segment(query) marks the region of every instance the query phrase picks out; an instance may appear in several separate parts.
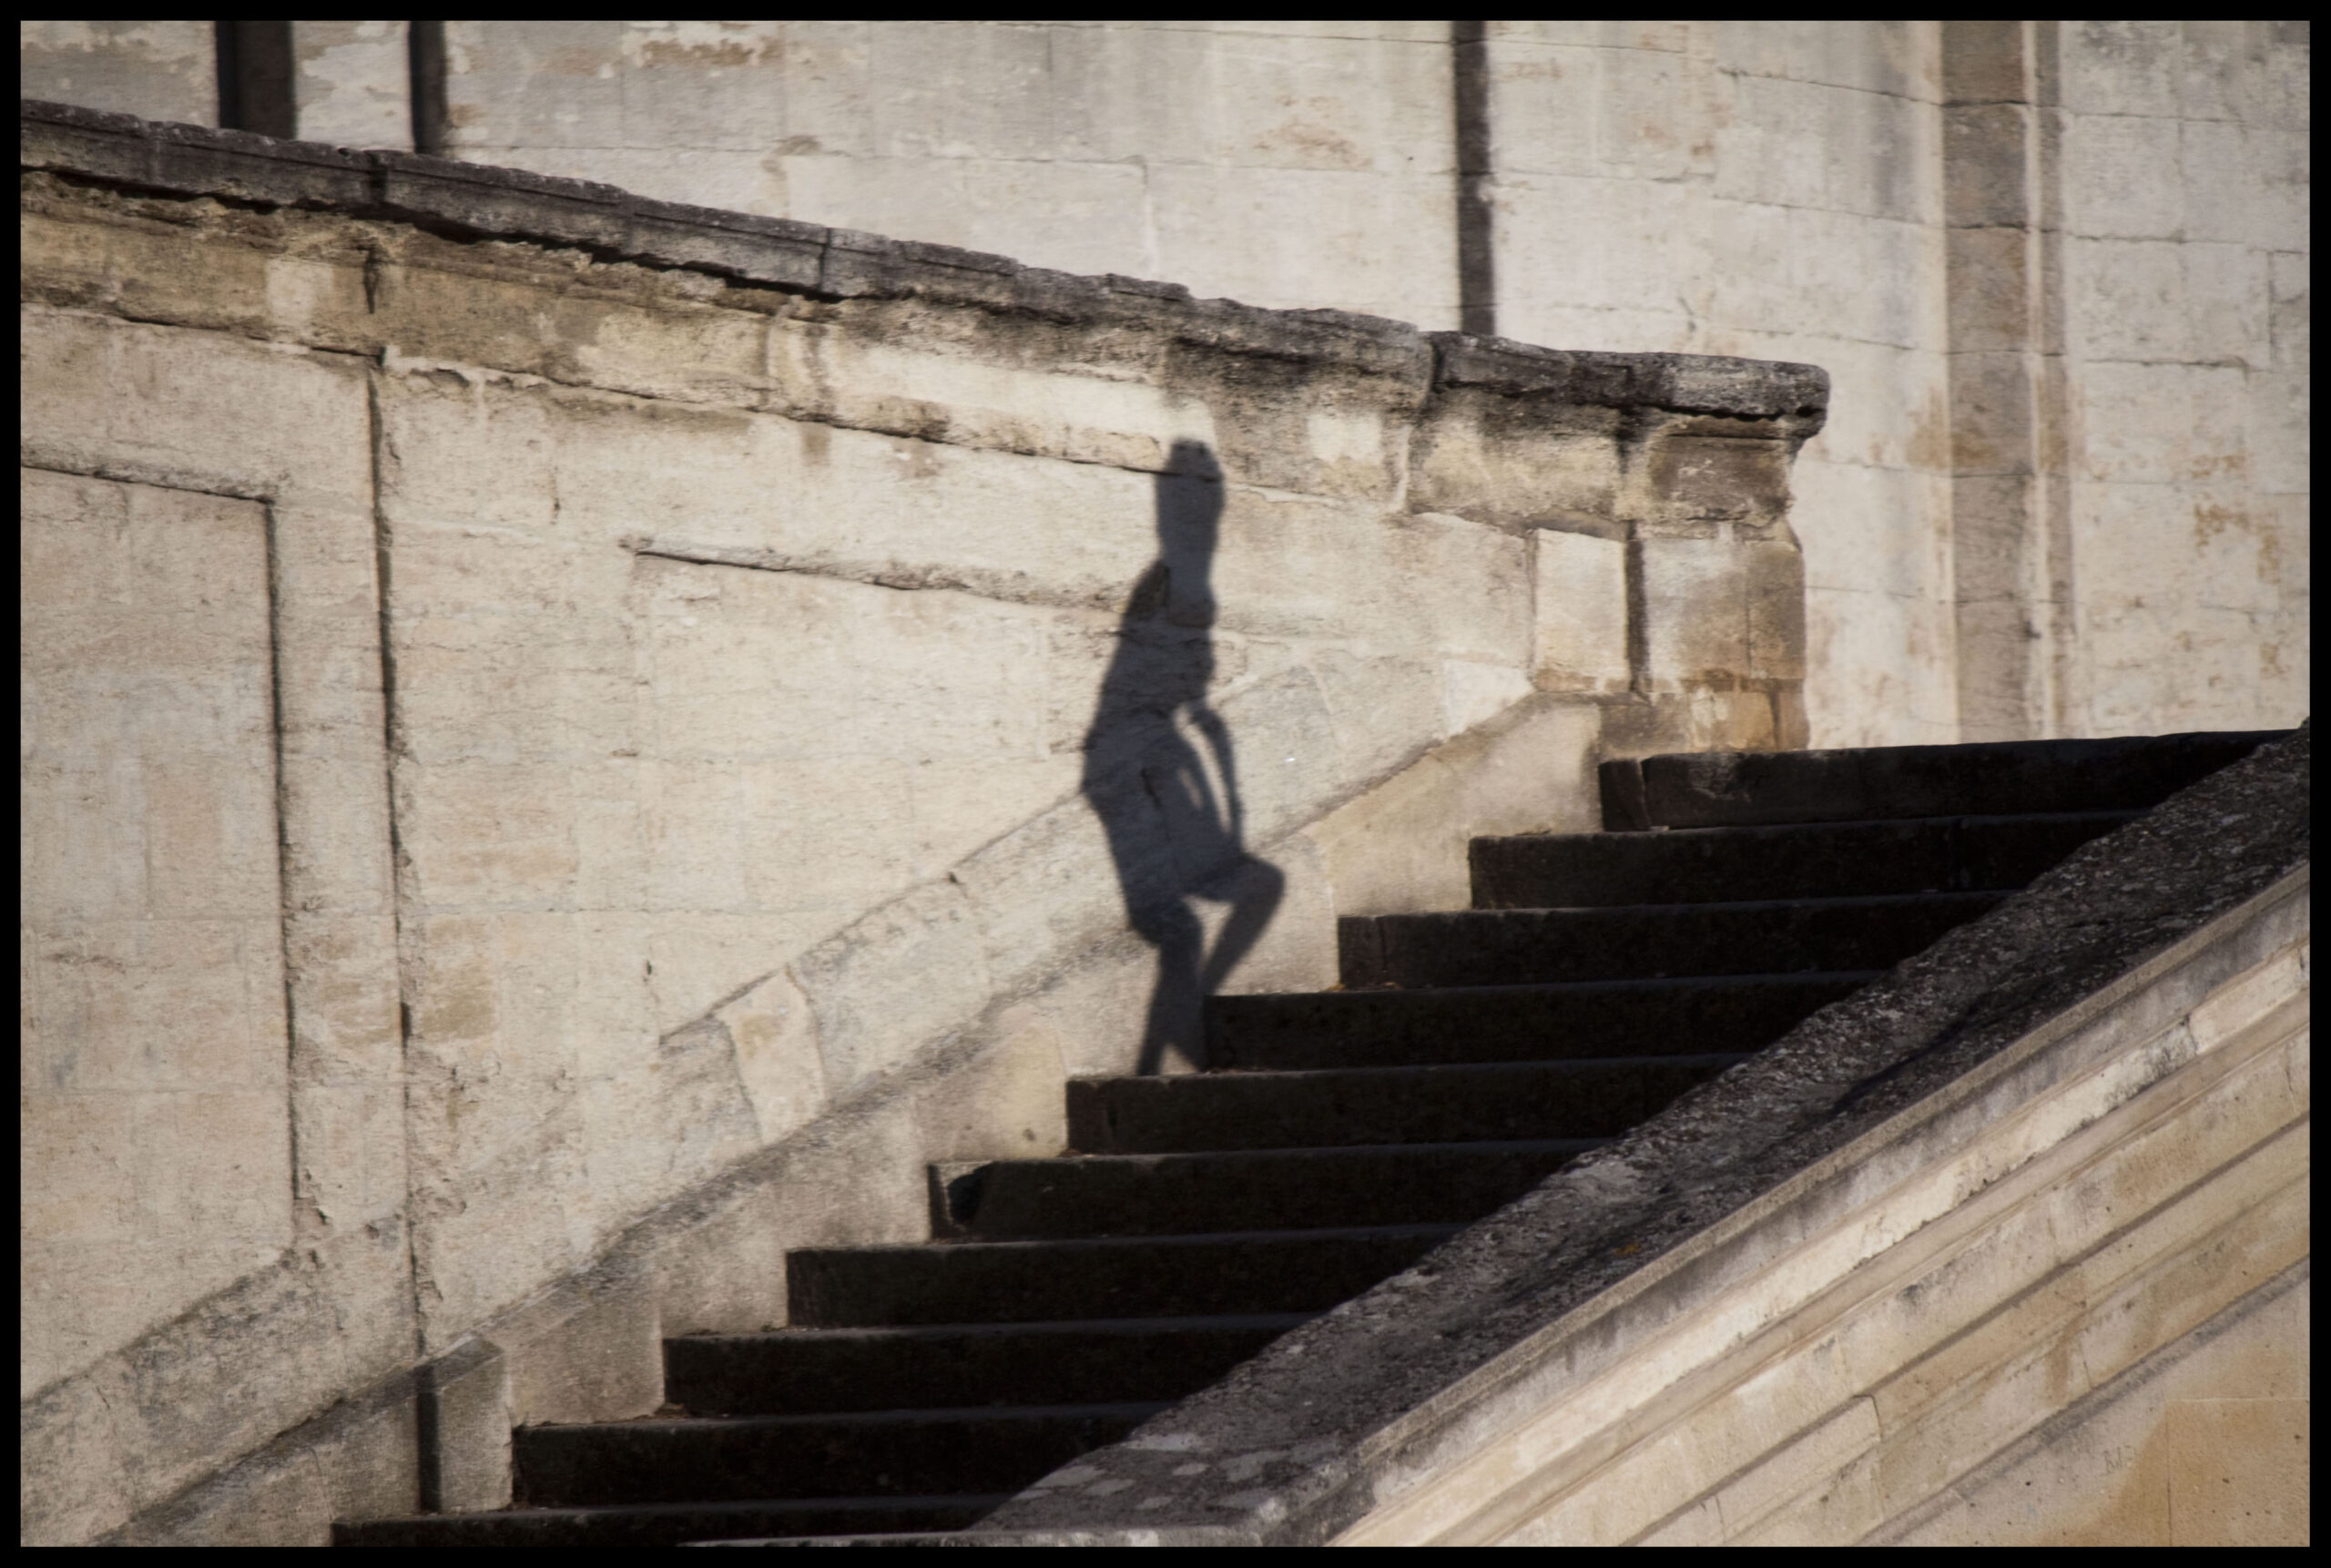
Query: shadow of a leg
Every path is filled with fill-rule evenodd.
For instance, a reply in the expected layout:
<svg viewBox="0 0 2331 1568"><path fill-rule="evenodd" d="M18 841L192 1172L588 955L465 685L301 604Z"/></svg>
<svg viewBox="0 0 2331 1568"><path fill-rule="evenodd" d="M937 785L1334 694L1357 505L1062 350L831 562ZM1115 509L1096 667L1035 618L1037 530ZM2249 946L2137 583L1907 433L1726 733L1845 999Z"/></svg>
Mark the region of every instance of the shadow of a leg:
<svg viewBox="0 0 2331 1568"><path fill-rule="evenodd" d="M1160 1072L1169 1053L1179 1054L1191 1066L1203 1066L1199 1031L1204 988L1200 979L1200 963L1205 943L1203 925L1185 902L1152 906L1133 920L1134 930L1156 950L1158 964L1136 1070L1145 1075Z"/></svg>
<svg viewBox="0 0 2331 1568"><path fill-rule="evenodd" d="M1287 877L1276 867L1258 859L1248 858L1227 881L1237 890L1231 895L1232 911L1197 977L1201 997L1213 994L1226 981L1267 930L1284 896Z"/></svg>

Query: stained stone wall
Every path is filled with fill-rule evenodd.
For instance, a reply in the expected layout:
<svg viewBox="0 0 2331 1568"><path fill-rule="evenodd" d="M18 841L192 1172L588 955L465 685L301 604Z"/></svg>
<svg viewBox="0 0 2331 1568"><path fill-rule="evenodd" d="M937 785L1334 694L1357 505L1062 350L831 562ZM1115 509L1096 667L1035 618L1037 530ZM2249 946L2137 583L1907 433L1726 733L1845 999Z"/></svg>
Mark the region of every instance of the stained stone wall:
<svg viewBox="0 0 2331 1568"><path fill-rule="evenodd" d="M508 1376L502 1423L644 1414L661 1403L660 1335L781 1322L788 1247L923 1237L928 1162L1056 1151L1065 1074L1190 1065L1159 1020L1160 965L1127 908L1165 898L1210 924L1246 906L1271 917L1228 987L1301 990L1332 982L1334 917L1451 902L1470 833L1593 826L1594 762L1656 749L1802 744L1803 584L1787 514L1790 458L1822 422L1827 380L1816 367L1711 358L1562 355L1328 312L1275 313L859 234L667 205L536 176L40 107L25 114L22 220L27 725L25 1532L30 1540L314 1539L331 1515L409 1509L433 1455L415 1446L413 1370L489 1339ZM1145 745L1214 809L1152 816L1113 770Z"/></svg>
<svg viewBox="0 0 2331 1568"><path fill-rule="evenodd" d="M2307 710L2308 31L2305 22L446 22L443 142L452 157L612 183L647 196L987 249L1041 266L1160 279L1267 307L1340 309L1590 351L1704 352L1821 363L1836 377L1838 418L1806 451L1793 517L1807 566L1809 733L1829 746L2288 725ZM210 124L206 24L28 23L23 33L25 95ZM354 147L413 146L405 23L292 23L300 134Z"/></svg>

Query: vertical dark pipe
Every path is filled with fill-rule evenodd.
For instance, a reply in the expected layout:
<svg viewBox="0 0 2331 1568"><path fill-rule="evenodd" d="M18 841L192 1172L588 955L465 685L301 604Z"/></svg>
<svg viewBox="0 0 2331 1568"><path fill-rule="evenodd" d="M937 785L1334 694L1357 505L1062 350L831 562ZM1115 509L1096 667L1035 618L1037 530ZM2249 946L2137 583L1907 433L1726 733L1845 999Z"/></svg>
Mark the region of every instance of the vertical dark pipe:
<svg viewBox="0 0 2331 1568"><path fill-rule="evenodd" d="M219 120L220 126L288 139L297 135L291 23L288 21L222 21L215 23L219 78Z"/></svg>
<svg viewBox="0 0 2331 1568"><path fill-rule="evenodd" d="M1451 22L1458 170L1457 226L1461 331L1479 336L1496 334L1495 279L1491 189L1492 168L1489 96L1490 81L1485 21Z"/></svg>
<svg viewBox="0 0 2331 1568"><path fill-rule="evenodd" d="M412 21L408 23L412 130L415 152L442 157L445 149L447 118L444 23L441 21Z"/></svg>
<svg viewBox="0 0 2331 1568"><path fill-rule="evenodd" d="M239 52L237 46L236 23L219 21L213 23L217 76L218 124L221 128L236 128L241 122L239 79Z"/></svg>

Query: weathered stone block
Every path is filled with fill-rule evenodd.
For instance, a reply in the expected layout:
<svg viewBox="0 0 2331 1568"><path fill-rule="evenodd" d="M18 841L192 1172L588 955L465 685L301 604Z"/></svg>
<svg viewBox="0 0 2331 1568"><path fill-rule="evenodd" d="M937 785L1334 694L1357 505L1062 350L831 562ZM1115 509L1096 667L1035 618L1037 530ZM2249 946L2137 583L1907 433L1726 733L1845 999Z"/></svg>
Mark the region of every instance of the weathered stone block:
<svg viewBox="0 0 2331 1568"><path fill-rule="evenodd" d="M2037 471L2039 454L2034 449L2032 368L2023 353L2009 351L1953 355L1949 431L1953 468L1962 474L2021 474Z"/></svg>
<svg viewBox="0 0 2331 1568"><path fill-rule="evenodd" d="M328 507L336 503L369 513L371 439L362 372L334 356L278 351L239 339L38 311L23 325L32 367L26 387L25 457L41 465L251 498ZM214 430L220 408L236 408L249 420L245 439L221 443Z"/></svg>
<svg viewBox="0 0 2331 1568"><path fill-rule="evenodd" d="M1449 189L1447 176L1431 172L1207 167L1168 164L1153 166L1148 183L1158 232L1155 258L1141 270L1187 280L1200 297L1218 295L1281 310L1302 308L1297 301L1332 299L1344 309L1433 326L1454 325L1455 242L1451 226L1434 218ZM1316 226L1316 237L1301 247L1256 249L1244 239L1290 214ZM1412 144L1426 160L1446 156L1446 132ZM1323 273L1339 277L1331 291L1319 287Z"/></svg>
<svg viewBox="0 0 2331 1568"><path fill-rule="evenodd" d="M1323 857L1338 914L1360 916L1462 908L1471 903L1463 849L1472 837L1532 832L1591 830L1591 760L1602 729L1600 714L1592 706L1540 700L1511 713L1501 721L1439 746L1375 789L1330 813L1303 831ZM1562 780L1564 789L1550 791L1547 779Z"/></svg>
<svg viewBox="0 0 2331 1568"><path fill-rule="evenodd" d="M249 502L28 470L22 484L25 747L23 758L26 1137L44 1178L27 1196L24 1240L53 1277L25 1301L24 1377L36 1389L186 1310L290 1242L283 948L278 867L267 514Z"/></svg>
<svg viewBox="0 0 2331 1568"><path fill-rule="evenodd" d="M1056 1031L1043 1019L1007 1014L996 1023L1001 1041L991 1049L919 1090L914 1101L921 1146L926 1161L954 1161L1048 1156L1067 1146L1061 1084L1066 1075Z"/></svg>
<svg viewBox="0 0 2331 1568"><path fill-rule="evenodd" d="M1418 434L1411 460L1411 493L1419 507L1511 528L1552 524L1587 528L1610 516L1620 475L1616 411L1599 409L1549 411L1497 392L1462 389L1443 394Z"/></svg>
<svg viewBox="0 0 2331 1568"><path fill-rule="evenodd" d="M1954 105L1943 110L1943 135L1946 150L1944 207L1945 221L1953 229L2021 229L2034 221L2027 144L2035 132L2034 107L2011 99Z"/></svg>
<svg viewBox="0 0 2331 1568"><path fill-rule="evenodd" d="M102 1540L105 1544L156 1546L330 1545L335 1520L409 1512L417 1506L415 1403L410 1377L401 1375L298 1427L187 1492L145 1512Z"/></svg>
<svg viewBox="0 0 2331 1568"><path fill-rule="evenodd" d="M617 1264L560 1285L498 1322L504 1372L495 1373L491 1355L482 1355L474 1366L475 1383L459 1391L480 1431L490 1431L489 1410L499 1383L506 1382L510 1425L620 1420L652 1413L663 1401L662 1343L656 1283L642 1269ZM463 1461L473 1467L458 1484L482 1496L491 1490L490 1457L481 1465L474 1447Z"/></svg>
<svg viewBox="0 0 2331 1568"><path fill-rule="evenodd" d="M1707 218L1713 229L1706 270L1699 275L1705 300L1695 308L1725 321L1756 321L1756 331L1727 341L1769 352L1816 353L1827 361L1832 342L1869 341L1902 349L1931 346L1939 341L1939 290L1871 290L1864 285L1874 275L1940 277L1942 232L1932 227L1818 209L1794 209L1760 204L1722 202ZM1774 257L1769 267L1725 266L1725 256Z"/></svg>
<svg viewBox="0 0 2331 1568"><path fill-rule="evenodd" d="M2186 178L2180 149L2180 122L2173 119L2128 116L2070 116L2062 130L2065 223L2070 232L2082 236L2136 239L2172 239L2180 237L2183 225Z"/></svg>
<svg viewBox="0 0 2331 1568"><path fill-rule="evenodd" d="M217 121L217 70L213 31L199 21L144 21L119 22L54 21L25 23L21 31L20 97L51 99L159 120L213 126Z"/></svg>
<svg viewBox="0 0 2331 1568"><path fill-rule="evenodd" d="M2246 480L2250 473L2245 424L2247 378L2238 367L2105 362L2092 362L2086 369L2082 471L2088 479L2146 484Z"/></svg>
<svg viewBox="0 0 2331 1568"><path fill-rule="evenodd" d="M1706 168L1712 149L1707 131L1713 106L1679 53L1664 48L1590 44L1573 37L1549 38L1501 25L1487 49L1497 162L1501 172L1673 179Z"/></svg>
<svg viewBox="0 0 2331 1568"><path fill-rule="evenodd" d="M2311 379L2306 375L2278 372L2265 374L2254 372L2246 378L2245 444L2251 463L2250 476L2254 489L2271 496L2305 496L2311 484Z"/></svg>
<svg viewBox="0 0 2331 1568"><path fill-rule="evenodd" d="M1694 420L1654 430L1630 446L1627 479L1616 504L1620 514L1638 523L1671 528L1693 528L1718 521L1766 525L1777 522L1786 510L1790 444L1758 433L1723 432L1719 421Z"/></svg>
<svg viewBox="0 0 2331 1568"><path fill-rule="evenodd" d="M1949 347L1955 354L2021 349L2031 338L2031 272L2033 241L2029 230L2020 227L1953 228L1947 237Z"/></svg>
<svg viewBox="0 0 2331 1568"><path fill-rule="evenodd" d="M1747 681L1802 678L1804 645L1802 556L1787 545L1688 539L1647 539L1639 545L1643 587L1645 676L1656 690L1728 689Z"/></svg>
<svg viewBox="0 0 2331 1568"><path fill-rule="evenodd" d="M412 89L407 24L383 21L302 22L292 25L295 78L293 93L299 138L341 147L411 149L412 142L410 110Z"/></svg>
<svg viewBox="0 0 2331 1568"><path fill-rule="evenodd" d="M511 1437L513 1403L508 1362L499 1347L487 1340L473 1339L422 1367L418 1375L418 1446L421 1458L419 1498L423 1508L439 1512L481 1512L507 1506L511 1497Z"/></svg>
<svg viewBox="0 0 2331 1568"><path fill-rule="evenodd" d="M1543 690L1610 693L1624 690L1631 678L1626 563L1628 548L1624 543L1588 535L1541 530L1533 535L1536 602L1534 681Z"/></svg>
<svg viewBox="0 0 2331 1568"><path fill-rule="evenodd" d="M817 1117L827 1103L824 1071L811 1002L789 973L779 972L760 983L714 1013L728 1032L736 1055L738 1074L751 1102L762 1143L774 1143Z"/></svg>
<svg viewBox="0 0 2331 1568"><path fill-rule="evenodd" d="M2021 101L2027 90L2024 78L2025 24L2014 21L1953 21L1942 24L1940 62L1943 101L1948 105Z"/></svg>
<svg viewBox="0 0 2331 1568"><path fill-rule="evenodd" d="M792 970L816 1009L827 1083L835 1095L852 1093L907 1060L917 1048L957 1020L977 1012L990 993L982 934L967 890L950 882L923 887L872 912L836 938L796 961Z"/></svg>
<svg viewBox="0 0 2331 1568"><path fill-rule="evenodd" d="M1853 214L1898 223L1933 224L1942 216L1947 166L1936 153L1946 130L1943 116L1931 102L1813 82L1746 76L1737 80L1728 122L1715 134L1714 193L1724 199Z"/></svg>
<svg viewBox="0 0 2331 1568"><path fill-rule="evenodd" d="M1932 47L1920 47L1924 28L1917 23L1889 20L1841 28L1809 20L1768 25L1760 21L1728 19L1714 25L1712 45L1725 67L1751 75L1780 76L1853 88L1869 94L1931 100L1939 90Z"/></svg>

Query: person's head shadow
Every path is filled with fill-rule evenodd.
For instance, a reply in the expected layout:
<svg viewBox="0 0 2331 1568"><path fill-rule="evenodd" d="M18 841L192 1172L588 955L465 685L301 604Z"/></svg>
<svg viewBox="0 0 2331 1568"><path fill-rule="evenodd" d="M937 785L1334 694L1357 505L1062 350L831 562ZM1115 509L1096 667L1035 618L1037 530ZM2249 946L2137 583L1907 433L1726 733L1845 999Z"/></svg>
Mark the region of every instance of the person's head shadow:
<svg viewBox="0 0 2331 1568"><path fill-rule="evenodd" d="M1232 736L1207 697L1216 667L1213 630L1218 611L1212 577L1224 505L1222 472L1211 451L1202 442L1176 442L1154 487L1158 553L1129 593L1086 736L1084 793L1104 829L1131 928L1156 952L1157 968L1140 1053L1139 1071L1158 1072L1170 1054L1203 1066L1202 1000L1224 981L1267 927L1284 891L1284 875L1247 850L1244 808ZM1210 945L1193 901L1228 904L1231 912Z"/></svg>

